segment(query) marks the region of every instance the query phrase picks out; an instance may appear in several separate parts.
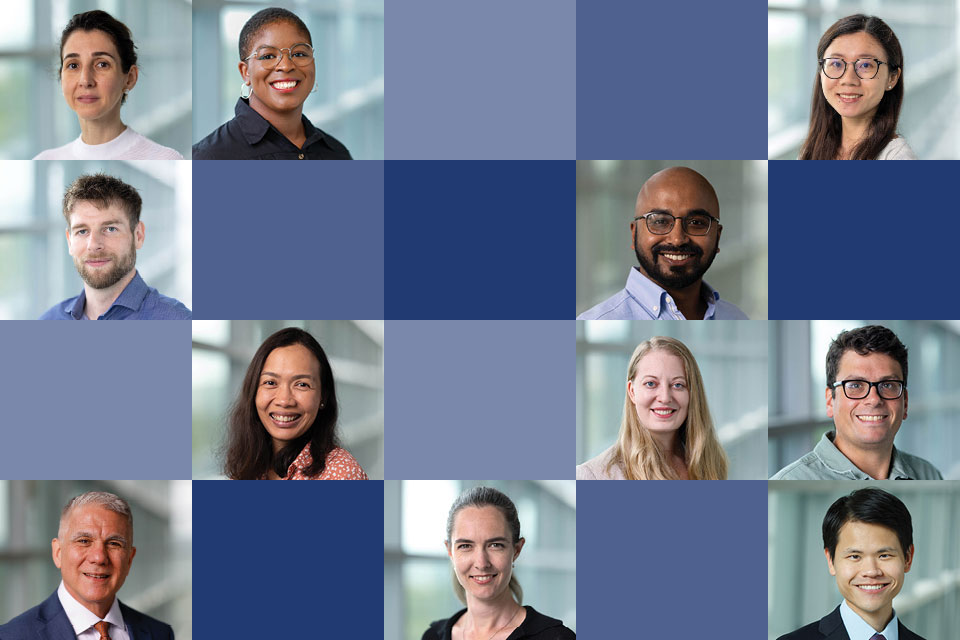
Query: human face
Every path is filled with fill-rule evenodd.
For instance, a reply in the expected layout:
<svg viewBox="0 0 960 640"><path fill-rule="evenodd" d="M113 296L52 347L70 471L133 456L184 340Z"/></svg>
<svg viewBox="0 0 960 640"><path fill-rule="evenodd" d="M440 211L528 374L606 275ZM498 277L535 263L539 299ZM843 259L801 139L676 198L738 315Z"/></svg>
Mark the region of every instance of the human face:
<svg viewBox="0 0 960 640"><path fill-rule="evenodd" d="M644 220L637 220L630 224L631 241L642 272L666 290L679 290L698 283L711 265L718 251L718 242L722 228L715 220L706 236L690 236L684 232L680 220L676 221L672 230L667 235L657 235L649 232ZM705 185L703 177L691 171L675 169L664 171L650 179L643 187L636 202L635 215L639 216L654 211L662 211L681 218L694 211L702 211L718 217L719 206L713 191Z"/></svg>
<svg viewBox="0 0 960 640"><path fill-rule="evenodd" d="M117 592L122 586L130 569L136 550L132 545L132 531L125 517L100 505L89 504L71 509L61 531L62 535L52 541L53 561L61 573L65 588L82 605L99 617L104 617L112 605Z"/></svg>
<svg viewBox="0 0 960 640"><path fill-rule="evenodd" d="M826 391L827 416L834 419L836 430L834 443L842 452L888 450L893 444L894 438L907 414L907 392L905 388L900 399L887 400L880 397L876 387L871 387L869 395L863 399L853 400L846 397L842 388ZM861 355L849 349L840 358L837 374L837 381L859 379L874 382L884 380L903 380L902 370L898 362L886 354L876 353Z"/></svg>
<svg viewBox="0 0 960 640"><path fill-rule="evenodd" d="M131 229L128 214L121 208L112 204L101 210L90 201L79 201L70 214L70 225L67 231L68 250L83 281L92 289L107 289L115 285L133 272L136 262L136 251L142 247L144 236L144 224L138 221L136 228Z"/></svg>
<svg viewBox="0 0 960 640"><path fill-rule="evenodd" d="M835 576L839 590L850 607L876 630L881 631L892 618L892 601L902 587L905 573L910 570L914 550L912 544L905 554L894 530L881 525L856 521L848 521L840 528L835 555L831 559L829 551L825 549L830 574Z"/></svg>
<svg viewBox="0 0 960 640"><path fill-rule="evenodd" d="M893 88L899 77L899 69L891 74L889 64L880 65L877 75L871 79L862 79L857 76L853 67L854 61L860 58L872 58L889 63L889 58L883 47L875 37L865 32L859 32L840 36L834 39L827 48L823 58L841 58L847 62L846 69L842 77L837 79L828 78L821 70L819 75L824 96L828 102L842 118L849 119L871 121L885 92Z"/></svg>
<svg viewBox="0 0 960 640"><path fill-rule="evenodd" d="M655 433L665 434L676 432L686 420L689 406L689 389L682 359L669 351L658 349L645 354L638 363L636 376L627 383L627 393L634 406L641 425Z"/></svg>
<svg viewBox="0 0 960 640"><path fill-rule="evenodd" d="M320 377L320 364L312 352L303 345L296 344L274 349L266 358L259 379L255 402L260 420L273 441L274 451L278 451L290 441L302 436L312 426L320 408L321 400Z"/></svg>
<svg viewBox="0 0 960 640"><path fill-rule="evenodd" d="M122 71L120 57L114 42L105 32L98 30L85 31L77 30L69 35L63 47L63 56L60 74L62 92L69 107L76 112L81 120L106 122L120 121L121 101L125 91L129 91L136 84L138 72L134 64L126 74Z"/></svg>
<svg viewBox="0 0 960 640"><path fill-rule="evenodd" d="M515 545L505 518L498 508L491 506L462 508L456 515L450 541L447 545L448 554L451 559L457 580L464 587L470 605L470 599L492 602L510 598L509 585L512 574L512 564L519 554L524 542L523 538Z"/></svg>
<svg viewBox="0 0 960 640"><path fill-rule="evenodd" d="M273 69L268 69L254 57L239 63L240 74L251 89L250 104L260 115L287 113L294 110L299 111L312 90L315 79L315 63L302 68L296 65L284 50L281 59ZM260 46L268 45L279 48L287 48L300 43L309 43L309 37L294 25L286 21L269 23L256 33L252 41L252 47L247 56L254 54ZM277 61L269 61L272 66Z"/></svg>

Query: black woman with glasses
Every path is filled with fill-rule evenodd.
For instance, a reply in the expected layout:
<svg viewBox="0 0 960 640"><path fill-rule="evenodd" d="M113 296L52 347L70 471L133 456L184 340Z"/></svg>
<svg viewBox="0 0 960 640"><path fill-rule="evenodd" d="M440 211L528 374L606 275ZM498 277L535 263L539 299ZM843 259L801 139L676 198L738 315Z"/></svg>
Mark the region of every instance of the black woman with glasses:
<svg viewBox="0 0 960 640"><path fill-rule="evenodd" d="M687 167L670 167L655 174L644 183L637 197L633 219L629 226L631 246L639 264L631 269L625 288L606 300L582 313L577 319L612 319L626 320L747 319L746 315L732 303L720 299L719 293L702 279L718 252L722 226L719 221L719 204L716 192L704 176Z"/></svg>
<svg viewBox="0 0 960 640"><path fill-rule="evenodd" d="M817 73L814 84L809 131L800 153L799 160L860 159L918 159L904 138L896 131L904 94L903 77L903 53L898 39L890 27L878 17L858 14L842 18L831 26L820 39L817 51Z"/></svg>
<svg viewBox="0 0 960 640"><path fill-rule="evenodd" d="M833 419L835 430L825 433L813 450L779 471L770 479L777 480L879 480L892 479L941 480L943 475L926 459L903 452L894 446L894 439L907 415L908 398L907 387L908 364L906 347L890 329L879 325L870 325L839 333L830 344L826 358L826 384L825 395L827 416Z"/></svg>
<svg viewBox="0 0 960 640"><path fill-rule="evenodd" d="M239 39L239 71L242 78L241 93L235 108L235 117L193 146L193 159L352 159L346 147L332 136L315 127L303 113L303 104L315 87L315 59L310 32L300 18L286 9L268 8L255 13L243 26Z"/></svg>

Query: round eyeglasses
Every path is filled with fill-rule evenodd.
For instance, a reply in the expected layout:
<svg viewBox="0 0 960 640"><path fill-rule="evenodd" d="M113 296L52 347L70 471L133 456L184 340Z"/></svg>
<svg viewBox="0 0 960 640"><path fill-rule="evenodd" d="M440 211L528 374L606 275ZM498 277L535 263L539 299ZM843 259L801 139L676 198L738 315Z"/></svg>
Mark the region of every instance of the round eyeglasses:
<svg viewBox="0 0 960 640"><path fill-rule="evenodd" d="M894 66L874 58L859 58L852 63L857 76L862 79L872 79L877 76L880 66L886 64L894 70ZM844 74L848 64L843 58L825 58L819 61L821 69L825 76L831 79L840 79Z"/></svg>
<svg viewBox="0 0 960 640"><path fill-rule="evenodd" d="M253 54L243 59L245 62L255 58L259 64L264 67L271 70L278 66L282 58L283 52L287 52L287 56L296 66L305 67L313 63L314 59L314 51L312 45L305 43L297 43L288 48L280 48L267 45L262 46L255 50Z"/></svg>
<svg viewBox="0 0 960 640"><path fill-rule="evenodd" d="M674 227L676 220L680 220L683 231L688 235L695 236L703 236L708 234L715 219L719 224L719 219L706 213L691 213L683 217L677 217L665 212L651 212L635 217L634 221L643 219L649 232L656 235L665 235L671 232Z"/></svg>
<svg viewBox="0 0 960 640"><path fill-rule="evenodd" d="M905 382L898 380L884 380L877 382L871 382L864 380L846 380L833 383L833 388L841 386L846 397L853 400L866 398L870 393L871 387L876 387L879 397L888 400L892 400L900 398L905 388Z"/></svg>

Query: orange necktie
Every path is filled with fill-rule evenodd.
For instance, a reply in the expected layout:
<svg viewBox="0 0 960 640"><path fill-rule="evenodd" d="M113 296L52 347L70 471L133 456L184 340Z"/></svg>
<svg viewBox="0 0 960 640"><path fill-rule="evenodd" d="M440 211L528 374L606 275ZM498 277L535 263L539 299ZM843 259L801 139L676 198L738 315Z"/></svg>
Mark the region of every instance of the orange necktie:
<svg viewBox="0 0 960 640"><path fill-rule="evenodd" d="M93 626L100 634L100 640L111 640L107 632L110 623L106 621L102 620Z"/></svg>

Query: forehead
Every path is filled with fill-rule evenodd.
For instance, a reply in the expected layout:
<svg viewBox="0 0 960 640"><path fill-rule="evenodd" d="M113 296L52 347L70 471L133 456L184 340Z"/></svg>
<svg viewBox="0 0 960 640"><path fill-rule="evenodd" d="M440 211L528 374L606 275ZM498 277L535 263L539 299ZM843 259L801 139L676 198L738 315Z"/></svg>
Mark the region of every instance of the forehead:
<svg viewBox="0 0 960 640"><path fill-rule="evenodd" d="M63 56L70 54L88 54L95 51L100 52L105 52L117 56L117 48L112 38L106 33L98 29L86 31L78 29L71 33L64 44L63 51Z"/></svg>
<svg viewBox="0 0 960 640"><path fill-rule="evenodd" d="M458 512L455 518L453 530L453 538L463 538L476 539L496 537L500 536L510 538L509 529L505 517L498 508L491 506L483 506L481 507L465 507Z"/></svg>
<svg viewBox="0 0 960 640"><path fill-rule="evenodd" d="M252 44L254 49L260 46L267 45L286 47L298 43L309 42L309 35L304 32L295 24L287 20L282 20L269 23L260 28L252 37Z"/></svg>
<svg viewBox="0 0 960 640"><path fill-rule="evenodd" d="M879 524L850 520L843 524L838 533L837 549L855 548L862 551L867 551L892 547L900 549L899 538L894 530Z"/></svg>
<svg viewBox="0 0 960 640"><path fill-rule="evenodd" d="M106 207L100 208L93 201L77 201L69 215L71 224L75 226L80 224L93 225L108 221L114 221L125 225L128 221L128 214L123 208L108 202Z"/></svg>
<svg viewBox="0 0 960 640"><path fill-rule="evenodd" d="M681 377L685 375L684 365L682 359L675 354L663 349L656 349L643 356L639 361L637 367L637 375L642 376L649 375L654 376Z"/></svg>
<svg viewBox="0 0 960 640"><path fill-rule="evenodd" d="M100 505L93 504L76 507L69 513L65 523L68 532L78 531L82 530L91 533L102 532L108 535L117 534L127 535L129 527L127 519L122 515Z"/></svg>
<svg viewBox="0 0 960 640"><path fill-rule="evenodd" d="M838 380L848 379L852 377L862 377L871 381L875 381L885 378L893 377L902 380L902 370L900 364L887 354L879 353L869 353L863 356L852 350L847 350L842 355L839 362L837 374Z"/></svg>
<svg viewBox="0 0 960 640"><path fill-rule="evenodd" d="M861 57L870 57L881 58L885 57L885 51L880 42L873 36L866 32L858 32L839 36L834 39L827 48L825 57L832 57L837 56L852 60Z"/></svg>
<svg viewBox="0 0 960 640"><path fill-rule="evenodd" d="M637 213L644 213L653 209L663 209L676 214L695 209L703 209L714 215L718 215L719 205L713 190L702 176L691 171L667 170L652 177L646 182L638 195L636 206Z"/></svg>
<svg viewBox="0 0 960 640"><path fill-rule="evenodd" d="M280 374L289 375L310 374L319 379L319 373L320 366L318 361L311 351L301 344L296 344L277 348L270 352L264 362L263 371L268 371Z"/></svg>

